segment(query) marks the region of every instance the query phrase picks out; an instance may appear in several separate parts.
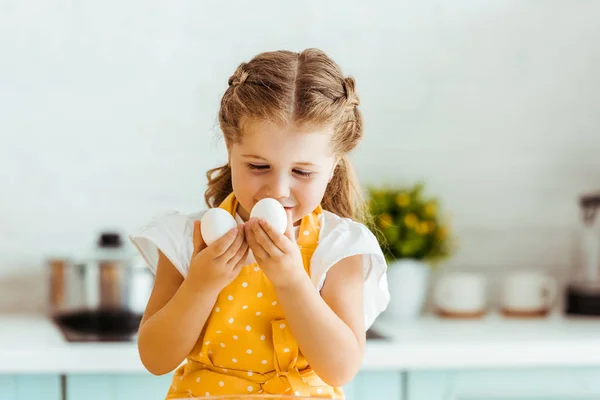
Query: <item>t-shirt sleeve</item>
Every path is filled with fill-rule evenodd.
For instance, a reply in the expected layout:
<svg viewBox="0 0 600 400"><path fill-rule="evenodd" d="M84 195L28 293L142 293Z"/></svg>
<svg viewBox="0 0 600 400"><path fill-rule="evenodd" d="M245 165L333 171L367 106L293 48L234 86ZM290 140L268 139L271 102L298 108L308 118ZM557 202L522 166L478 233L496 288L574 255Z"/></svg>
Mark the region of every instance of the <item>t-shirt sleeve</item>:
<svg viewBox="0 0 600 400"><path fill-rule="evenodd" d="M195 215L186 215L178 213L172 213L158 216L141 228L129 235L129 240L137 249L155 275L157 269L159 250L167 257L184 278L187 276L189 265L193 251L193 221L201 219L202 213Z"/></svg>
<svg viewBox="0 0 600 400"><path fill-rule="evenodd" d="M376 238L370 230L364 225L346 218L341 218L334 222L334 227L323 232L311 261L311 278L316 287L321 290L325 280L328 270L338 262L344 258L356 255L362 255L364 284L363 300L365 319L365 328L368 329L379 315L386 309L390 298L386 274L387 266L382 250Z"/></svg>

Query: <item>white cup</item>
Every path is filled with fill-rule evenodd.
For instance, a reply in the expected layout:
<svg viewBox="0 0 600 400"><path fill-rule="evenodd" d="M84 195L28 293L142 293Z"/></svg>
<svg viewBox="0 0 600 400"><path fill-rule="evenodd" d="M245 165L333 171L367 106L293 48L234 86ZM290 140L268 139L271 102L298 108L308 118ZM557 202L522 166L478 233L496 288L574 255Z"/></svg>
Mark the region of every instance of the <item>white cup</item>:
<svg viewBox="0 0 600 400"><path fill-rule="evenodd" d="M555 279L540 272L531 271L513 272L505 277L503 282L501 300L503 309L508 312L541 312L546 311L551 308L553 303L556 298L558 289Z"/></svg>
<svg viewBox="0 0 600 400"><path fill-rule="evenodd" d="M482 275L474 273L457 272L447 274L441 277L437 283L434 294L434 301L437 308L443 313L460 315L467 314L478 314L484 312L486 307L486 280Z"/></svg>

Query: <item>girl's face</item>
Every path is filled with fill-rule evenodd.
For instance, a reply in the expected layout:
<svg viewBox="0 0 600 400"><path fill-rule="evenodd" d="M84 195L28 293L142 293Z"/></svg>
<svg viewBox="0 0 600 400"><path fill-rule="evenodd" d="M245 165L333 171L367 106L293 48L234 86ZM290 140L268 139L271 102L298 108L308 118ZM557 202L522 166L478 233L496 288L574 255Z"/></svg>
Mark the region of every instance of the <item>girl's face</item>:
<svg viewBox="0 0 600 400"><path fill-rule="evenodd" d="M241 142L228 145L229 160L231 166L233 191L239 203L238 213L246 222L253 207L259 200L268 197L278 200L286 209L291 211L294 223L313 211L321 202L328 183L332 176L336 163L336 159L330 148L331 127L326 126L312 130L301 130L291 125L277 125L257 120L250 120L243 124Z"/></svg>

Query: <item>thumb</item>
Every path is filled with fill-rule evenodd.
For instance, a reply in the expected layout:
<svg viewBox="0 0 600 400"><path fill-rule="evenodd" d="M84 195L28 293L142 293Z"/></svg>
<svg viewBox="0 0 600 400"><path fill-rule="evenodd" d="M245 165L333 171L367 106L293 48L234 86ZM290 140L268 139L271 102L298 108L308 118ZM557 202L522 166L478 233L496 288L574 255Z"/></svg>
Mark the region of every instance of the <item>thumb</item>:
<svg viewBox="0 0 600 400"><path fill-rule="evenodd" d="M201 222L197 220L195 222L194 220L193 240L193 244L194 248L192 256L192 258L196 256L202 250L207 247L206 244L203 239L201 233Z"/></svg>
<svg viewBox="0 0 600 400"><path fill-rule="evenodd" d="M284 235L294 243L296 242L296 240L294 232L293 221L292 214L291 210L286 210L287 220L287 227Z"/></svg>

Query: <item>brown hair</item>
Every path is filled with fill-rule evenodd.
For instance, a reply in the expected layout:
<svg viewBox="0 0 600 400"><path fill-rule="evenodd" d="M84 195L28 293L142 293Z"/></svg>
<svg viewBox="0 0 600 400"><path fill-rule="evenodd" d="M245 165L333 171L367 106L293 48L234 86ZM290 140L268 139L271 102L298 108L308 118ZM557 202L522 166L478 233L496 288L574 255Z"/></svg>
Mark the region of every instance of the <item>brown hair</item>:
<svg viewBox="0 0 600 400"><path fill-rule="evenodd" d="M282 124L293 122L299 126L333 125L334 131L331 140L334 153L340 158L322 201L323 208L340 216L367 223L368 215L360 188L347 154L355 148L363 134L362 116L358 108L359 99L355 91L355 80L351 77L344 77L339 66L319 49L307 49L302 52L280 51L260 53L247 63L241 63L229 80L229 86L222 98L219 114L219 123L227 144L235 143L240 140L243 120L256 119ZM232 190L231 171L227 164L207 171L208 185L205 198L208 207L214 207L221 203Z"/></svg>

